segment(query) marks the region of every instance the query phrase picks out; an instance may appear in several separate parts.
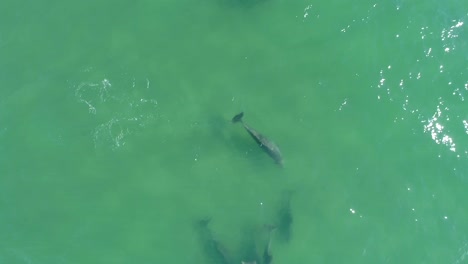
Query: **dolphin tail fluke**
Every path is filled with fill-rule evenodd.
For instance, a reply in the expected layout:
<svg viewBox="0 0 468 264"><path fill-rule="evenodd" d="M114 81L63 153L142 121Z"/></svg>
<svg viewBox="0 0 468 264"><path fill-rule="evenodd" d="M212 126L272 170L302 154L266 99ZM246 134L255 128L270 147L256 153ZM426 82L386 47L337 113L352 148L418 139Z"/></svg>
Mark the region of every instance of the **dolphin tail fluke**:
<svg viewBox="0 0 468 264"><path fill-rule="evenodd" d="M234 123L238 122L242 122L242 120L244 113L242 112L236 115L232 118L232 122Z"/></svg>

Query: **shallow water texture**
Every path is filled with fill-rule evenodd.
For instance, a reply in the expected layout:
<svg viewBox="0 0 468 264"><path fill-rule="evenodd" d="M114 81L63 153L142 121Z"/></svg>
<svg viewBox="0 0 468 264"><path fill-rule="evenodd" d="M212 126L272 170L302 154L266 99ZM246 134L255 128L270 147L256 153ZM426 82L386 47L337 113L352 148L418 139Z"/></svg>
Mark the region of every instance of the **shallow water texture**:
<svg viewBox="0 0 468 264"><path fill-rule="evenodd" d="M468 263L468 5L468 1L357 1L209 0L196 3L188 1L4 1L0 5L0 263L223 263L222 251L234 264L260 255L268 243L268 226L278 226L271 234L270 249L275 263ZM243 110L244 122L279 145L284 159L284 168L279 167L255 142L239 123L231 124L231 118Z"/></svg>

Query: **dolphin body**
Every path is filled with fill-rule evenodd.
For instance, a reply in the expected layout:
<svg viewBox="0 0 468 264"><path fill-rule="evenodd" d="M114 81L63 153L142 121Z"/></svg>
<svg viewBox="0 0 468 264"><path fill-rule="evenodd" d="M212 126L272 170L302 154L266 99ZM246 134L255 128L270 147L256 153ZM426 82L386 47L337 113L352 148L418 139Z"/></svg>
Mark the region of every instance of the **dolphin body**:
<svg viewBox="0 0 468 264"><path fill-rule="evenodd" d="M272 253L271 250L271 234L277 227L274 225L265 225L266 230L267 229L268 233L268 237L267 242L263 251L263 253L262 258L261 258L255 254L253 255L254 260L246 261L241 261L241 264L271 264L273 259ZM256 253L256 247L254 244L252 249L251 247L250 250L254 250Z"/></svg>
<svg viewBox="0 0 468 264"><path fill-rule="evenodd" d="M199 233L201 241L203 244L205 252L209 258L213 263L224 264L233 264L229 253L225 247L215 238L211 230L208 226L212 218L207 218L201 220L196 223L196 227Z"/></svg>
<svg viewBox="0 0 468 264"><path fill-rule="evenodd" d="M289 242L291 238L292 234L292 230L291 229L293 221L293 219L291 207L291 198L294 192L292 191L287 191L283 193L281 204L281 205L277 213L277 234L282 241L285 242Z"/></svg>
<svg viewBox="0 0 468 264"><path fill-rule="evenodd" d="M263 264L271 264L272 262L273 257L271 251L271 235L272 231L276 229L276 226L271 226L271 225L269 226L265 226L269 229L268 232L268 242L264 250L263 257Z"/></svg>
<svg viewBox="0 0 468 264"><path fill-rule="evenodd" d="M245 123L242 120L244 113L242 112L233 117L232 122L234 123L241 122L243 126L246 130L257 143L270 157L274 159L274 161L282 167L283 167L283 161L281 153L277 145L261 134L249 126Z"/></svg>

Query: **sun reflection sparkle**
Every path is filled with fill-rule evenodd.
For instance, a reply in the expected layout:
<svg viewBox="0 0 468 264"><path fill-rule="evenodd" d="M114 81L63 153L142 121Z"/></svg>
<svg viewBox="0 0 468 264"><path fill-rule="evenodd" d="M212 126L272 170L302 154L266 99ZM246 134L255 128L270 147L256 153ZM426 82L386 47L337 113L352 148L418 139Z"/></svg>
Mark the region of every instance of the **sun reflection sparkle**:
<svg viewBox="0 0 468 264"><path fill-rule="evenodd" d="M440 117L442 116L442 112L441 108L442 102L440 102L440 103L437 107L437 109L432 118L427 120L423 121L423 123L427 123L424 127L424 132L430 133L431 134L431 138L438 144L443 144L449 147L449 149L453 152L457 151L456 150L456 146L452 138L444 132L444 126L439 122L438 122ZM448 110L447 106L444 110Z"/></svg>
<svg viewBox="0 0 468 264"><path fill-rule="evenodd" d="M463 27L464 22L458 21L458 22L454 20L451 22L457 22L456 24L452 26L447 30L448 29L443 29L441 33L441 38L443 41L448 38L455 38L459 36L455 31L456 29L461 27L462 25Z"/></svg>

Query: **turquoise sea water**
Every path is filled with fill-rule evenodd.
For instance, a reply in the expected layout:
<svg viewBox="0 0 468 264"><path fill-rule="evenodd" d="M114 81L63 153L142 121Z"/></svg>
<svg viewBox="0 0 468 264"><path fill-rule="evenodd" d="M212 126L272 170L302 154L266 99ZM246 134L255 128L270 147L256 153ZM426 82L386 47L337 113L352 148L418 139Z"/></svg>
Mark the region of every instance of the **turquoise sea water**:
<svg viewBox="0 0 468 264"><path fill-rule="evenodd" d="M256 242L260 254L268 240L263 224L278 224L278 214L290 191L291 237L287 241L272 231L271 247L274 263L468 263L468 1L304 1L260 0L153 1L23 1L0 2L0 263L220 263L202 246L212 238L223 245L237 264ZM285 168L278 167L255 143L239 124L230 123L231 117L244 110L244 121L277 143L284 157ZM195 222L210 218L208 236L201 236Z"/></svg>

